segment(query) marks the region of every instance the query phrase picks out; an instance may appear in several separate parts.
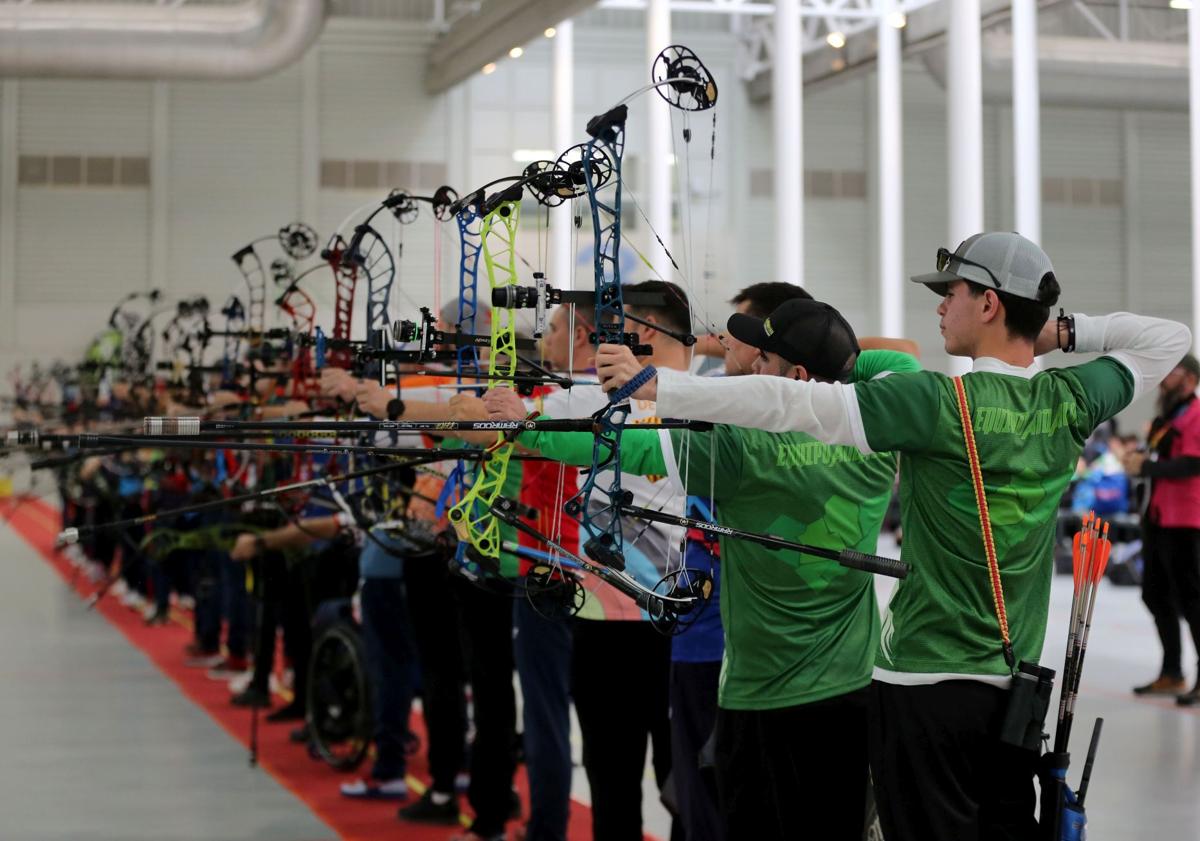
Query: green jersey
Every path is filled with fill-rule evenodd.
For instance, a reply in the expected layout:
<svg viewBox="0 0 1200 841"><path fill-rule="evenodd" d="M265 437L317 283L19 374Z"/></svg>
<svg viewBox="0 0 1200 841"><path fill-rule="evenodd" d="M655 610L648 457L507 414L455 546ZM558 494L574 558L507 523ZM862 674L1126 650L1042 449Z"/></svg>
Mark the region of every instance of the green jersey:
<svg viewBox="0 0 1200 841"><path fill-rule="evenodd" d="M718 701L726 709L761 710L812 702L858 689L870 682L880 626L871 575L820 558L770 550L750 542L721 537L722 593L720 606L726 641ZM803 433L770 433L721 424L710 433L661 432L627 427L622 436L622 471L638 475L672 475L689 493L713 498L718 521L730 527L775 535L821 547L873 553L894 484L896 457L890 454L864 455L850 446L828 446ZM591 435L569 433L525 433L520 440L545 455L574 464L591 463ZM920 370L918 362L907 354L869 350L860 354L854 377L866 381L887 372Z"/></svg>
<svg viewBox="0 0 1200 841"><path fill-rule="evenodd" d="M877 666L889 672L1006 677L1009 673L1004 659L953 380L935 372L898 375L855 387L862 426L871 450L900 451L900 493L904 531L902 557L911 563L912 573L899 583L885 617ZM1046 629L1057 509L1087 437L1099 423L1120 411L1133 397L1135 383L1127 367L1106 356L1084 365L1024 375L996 370L978 370L963 377L978 448L999 563L1011 637L1018 661L1039 659Z"/></svg>

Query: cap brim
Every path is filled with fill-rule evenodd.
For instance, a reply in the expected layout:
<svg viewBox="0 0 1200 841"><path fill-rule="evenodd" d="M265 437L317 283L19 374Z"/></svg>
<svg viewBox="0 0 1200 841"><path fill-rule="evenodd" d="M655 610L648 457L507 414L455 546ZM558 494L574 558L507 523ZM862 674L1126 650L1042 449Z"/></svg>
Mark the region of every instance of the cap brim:
<svg viewBox="0 0 1200 841"><path fill-rule="evenodd" d="M764 320L744 313L735 313L730 315L727 324L727 330L734 338L743 343L763 350L769 339L764 328Z"/></svg>
<svg viewBox="0 0 1200 841"><path fill-rule="evenodd" d="M910 277L911 282L927 285L935 293L942 296L946 295L948 285L952 282L963 279L961 276L951 272L941 271Z"/></svg>

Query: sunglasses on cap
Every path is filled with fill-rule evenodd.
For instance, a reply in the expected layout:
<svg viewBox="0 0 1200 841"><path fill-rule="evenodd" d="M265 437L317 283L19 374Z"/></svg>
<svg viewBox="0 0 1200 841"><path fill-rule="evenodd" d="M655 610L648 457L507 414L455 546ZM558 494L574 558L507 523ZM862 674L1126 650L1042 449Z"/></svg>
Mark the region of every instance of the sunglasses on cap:
<svg viewBox="0 0 1200 841"><path fill-rule="evenodd" d="M952 261L962 265L967 265L981 269L986 272L991 279L997 289L1001 289L1001 284L991 270L986 266L980 263L958 256L944 247L937 249L936 268L938 272L946 272Z"/></svg>

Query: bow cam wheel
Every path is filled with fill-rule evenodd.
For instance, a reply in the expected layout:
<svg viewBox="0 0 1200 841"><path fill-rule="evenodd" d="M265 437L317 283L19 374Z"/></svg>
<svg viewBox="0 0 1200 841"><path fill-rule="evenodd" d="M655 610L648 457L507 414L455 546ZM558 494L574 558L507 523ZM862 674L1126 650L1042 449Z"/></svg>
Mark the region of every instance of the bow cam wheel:
<svg viewBox="0 0 1200 841"><path fill-rule="evenodd" d="M652 81L656 83L671 82L654 88L671 106L687 111L700 111L710 109L716 104L718 93L715 79L707 68L690 48L680 45L672 45L663 50L656 59L652 71Z"/></svg>

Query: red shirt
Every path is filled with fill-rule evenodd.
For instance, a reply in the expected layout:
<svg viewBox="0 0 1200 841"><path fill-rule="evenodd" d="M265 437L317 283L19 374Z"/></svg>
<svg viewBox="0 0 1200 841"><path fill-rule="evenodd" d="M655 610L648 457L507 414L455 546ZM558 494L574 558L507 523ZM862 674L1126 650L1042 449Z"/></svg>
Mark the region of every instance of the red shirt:
<svg viewBox="0 0 1200 841"><path fill-rule="evenodd" d="M529 461L522 464L522 477L519 501L537 512L536 519L521 519L574 554L579 552L579 523L563 512L563 504L578 492L578 468L551 461ZM549 546L518 530L518 545L543 551L549 551ZM520 575L526 575L533 564L530 560L520 557ZM551 389L540 387L535 390L535 396L545 395Z"/></svg>

